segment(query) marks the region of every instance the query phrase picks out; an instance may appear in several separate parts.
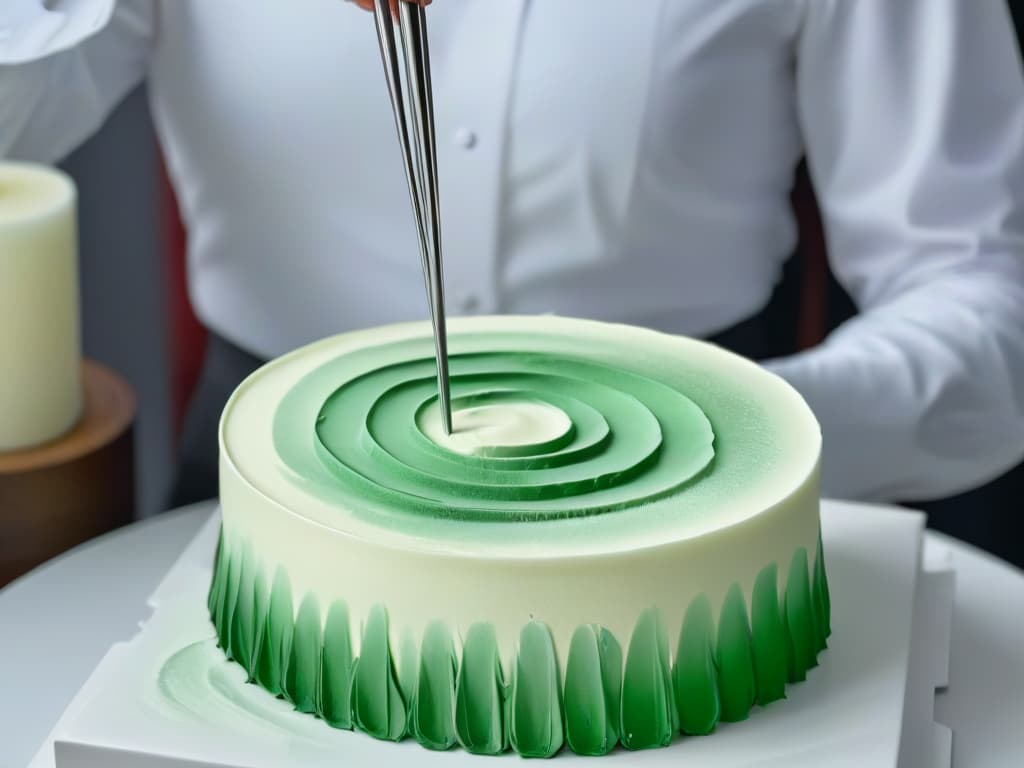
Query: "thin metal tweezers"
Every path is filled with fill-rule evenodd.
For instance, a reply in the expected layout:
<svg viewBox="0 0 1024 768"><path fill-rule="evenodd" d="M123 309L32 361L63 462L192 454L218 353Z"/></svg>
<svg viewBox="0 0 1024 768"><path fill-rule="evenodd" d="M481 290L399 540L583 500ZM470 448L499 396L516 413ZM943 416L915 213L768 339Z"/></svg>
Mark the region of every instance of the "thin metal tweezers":
<svg viewBox="0 0 1024 768"><path fill-rule="evenodd" d="M423 6L413 3L398 1L399 31L404 62L404 84L409 94L403 93L402 65L399 60L395 31L388 0L375 0L375 15L378 40L408 182L416 228L419 235L422 264L432 322L437 365L438 395L443 427L448 435L452 432L451 404L443 278L435 128L426 17Z"/></svg>

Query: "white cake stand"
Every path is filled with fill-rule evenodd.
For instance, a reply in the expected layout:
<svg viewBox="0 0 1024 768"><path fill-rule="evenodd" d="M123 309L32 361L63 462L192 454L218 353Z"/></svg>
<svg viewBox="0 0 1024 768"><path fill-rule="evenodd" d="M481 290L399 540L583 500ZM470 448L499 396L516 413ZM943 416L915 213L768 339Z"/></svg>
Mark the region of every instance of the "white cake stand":
<svg viewBox="0 0 1024 768"><path fill-rule="evenodd" d="M721 725L712 737L680 739L668 748L639 753L620 750L597 761L563 752L556 760L608 765L732 767L872 766L900 768L949 768L951 732L933 721L935 690L947 684L954 573L946 560L921 566L923 515L881 509L830 505L823 511L823 534L832 595L833 635L820 667L811 671L806 682L789 687L788 700L755 710L747 722ZM457 751L435 754L410 741L399 744L377 742L364 734L338 731L307 715L301 715L255 686L243 685L243 672L216 655L204 605L219 518L214 517L191 543L152 596L153 615L132 640L113 646L60 720L30 768L167 768L176 767L267 768L293 764L315 768L340 765L477 766L488 759ZM160 673L175 652L197 643L221 679L234 680L230 696L211 694L207 687L183 678L173 681L178 691L194 691L189 708L169 704Z"/></svg>

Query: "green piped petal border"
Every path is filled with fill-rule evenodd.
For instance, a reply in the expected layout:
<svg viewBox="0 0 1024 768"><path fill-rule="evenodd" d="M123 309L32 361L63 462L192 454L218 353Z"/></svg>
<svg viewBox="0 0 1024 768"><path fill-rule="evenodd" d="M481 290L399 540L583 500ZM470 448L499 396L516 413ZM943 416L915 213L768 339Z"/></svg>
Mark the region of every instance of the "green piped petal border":
<svg viewBox="0 0 1024 768"><path fill-rule="evenodd" d="M378 739L398 741L406 734L407 712L406 703L399 685L390 649L387 613L383 606L377 605L372 608L362 634L361 654L356 663L352 694L352 707L355 724L364 732Z"/></svg>
<svg viewBox="0 0 1024 768"><path fill-rule="evenodd" d="M452 634L443 622L433 622L426 629L422 643L416 685L410 710L410 732L421 745L434 750L446 750L454 746L457 741L454 719L458 666Z"/></svg>
<svg viewBox="0 0 1024 768"><path fill-rule="evenodd" d="M349 730L354 727L352 708L352 696L355 673L355 664L352 650L348 610L344 603L336 601L329 607L324 627L320 672L320 698L318 713L332 727Z"/></svg>
<svg viewBox="0 0 1024 768"><path fill-rule="evenodd" d="M779 601L777 567L773 564L760 571L753 589L751 617L754 663L758 704L763 705L784 698L788 672L786 642L786 628Z"/></svg>
<svg viewBox="0 0 1024 768"><path fill-rule="evenodd" d="M754 668L754 657L745 601L739 586L735 584L728 591L720 613L717 640L718 687L721 706L721 721L732 722L746 719L757 695Z"/></svg>
<svg viewBox="0 0 1024 768"><path fill-rule="evenodd" d="M285 672L290 654L295 625L292 598L292 589L286 572L278 567L271 586L268 611L261 631L254 662L251 671L257 683L276 696L284 696Z"/></svg>
<svg viewBox="0 0 1024 768"><path fill-rule="evenodd" d="M471 626L466 634L456 686L455 724L458 743L469 752L477 754L498 754L506 750L509 744L506 686L494 628L489 624L479 623Z"/></svg>
<svg viewBox="0 0 1024 768"><path fill-rule="evenodd" d="M571 640L566 669L564 695L566 738L571 750L582 755L594 756L607 754L618 744L622 677L622 655L620 646L611 633L598 625L588 624L577 628Z"/></svg>
<svg viewBox="0 0 1024 768"><path fill-rule="evenodd" d="M284 695L300 712L311 713L317 712L317 705L321 698L319 694L320 671L322 651L321 615L319 605L314 595L307 595L301 602L295 622L290 652L285 673Z"/></svg>
<svg viewBox="0 0 1024 768"><path fill-rule="evenodd" d="M680 727L683 733L695 735L705 735L712 732L720 719L721 707L718 690L715 654L714 627L711 604L706 596L701 595L693 600L684 617L673 669L673 686Z"/></svg>
<svg viewBox="0 0 1024 768"><path fill-rule="evenodd" d="M396 741L410 735L426 748L443 751L458 744L474 754L499 754L510 748L527 757L550 757L566 746L577 754L595 756L610 753L618 743L631 750L669 745L677 734L709 734L719 721L744 720L755 703L763 705L785 697L785 684L805 679L831 634L829 589L820 536L812 564L803 547L794 552L785 585L780 582L778 564L770 563L759 572L749 602L738 584L731 586L715 618L711 601L700 595L689 605L678 633L674 656L670 655L669 632L656 609L642 611L626 649L604 628L591 624L579 626L571 638L565 670L560 669L554 640L546 623L530 620L521 631L517 651L506 676L493 626L484 622L472 625L461 642L442 621L430 624L419 643L403 637L401 676L396 672L385 606L374 606L362 627L359 657L353 652L351 619L344 603L334 601L324 612L313 595L304 596L297 606L286 571L278 567L269 578L249 547L221 535L207 604L219 646L270 694L288 699L298 711L317 715L334 728L360 730L377 738Z"/></svg>
<svg viewBox="0 0 1024 768"><path fill-rule="evenodd" d="M668 746L678 728L678 716L673 700L667 635L658 610L650 608L642 613L633 632L629 645L624 669L621 705L621 744L628 749L637 750Z"/></svg>
<svg viewBox="0 0 1024 768"><path fill-rule="evenodd" d="M553 639L547 625L538 621L530 621L521 631L515 671L512 679L510 716L510 743L514 750L524 757L548 758L557 753L564 743L564 733L560 676Z"/></svg>

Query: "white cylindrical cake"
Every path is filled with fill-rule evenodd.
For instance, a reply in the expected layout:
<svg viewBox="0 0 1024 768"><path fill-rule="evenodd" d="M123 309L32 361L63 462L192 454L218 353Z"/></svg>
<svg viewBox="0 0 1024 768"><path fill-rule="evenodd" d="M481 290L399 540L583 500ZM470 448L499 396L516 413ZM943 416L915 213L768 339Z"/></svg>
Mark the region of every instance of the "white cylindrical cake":
<svg viewBox="0 0 1024 768"><path fill-rule="evenodd" d="M42 444L70 430L80 417L82 400L76 224L76 192L72 181L58 170L32 165L0 162L0 368L0 453Z"/></svg>
<svg viewBox="0 0 1024 768"><path fill-rule="evenodd" d="M636 328L544 316L455 320L449 333L455 432L448 437L440 426L432 342L428 324L401 325L338 336L298 350L261 368L240 386L225 409L221 425L221 500L224 525L209 602L221 645L263 687L333 725L396 740L409 735L432 749L463 746L474 752L550 756L565 746L580 754L603 755L619 744L632 749L667 745L677 733L709 733L719 720L743 720L753 705L775 701L815 663L829 633L828 591L820 545L818 481L821 435L813 414L792 387L754 364L711 345Z"/></svg>

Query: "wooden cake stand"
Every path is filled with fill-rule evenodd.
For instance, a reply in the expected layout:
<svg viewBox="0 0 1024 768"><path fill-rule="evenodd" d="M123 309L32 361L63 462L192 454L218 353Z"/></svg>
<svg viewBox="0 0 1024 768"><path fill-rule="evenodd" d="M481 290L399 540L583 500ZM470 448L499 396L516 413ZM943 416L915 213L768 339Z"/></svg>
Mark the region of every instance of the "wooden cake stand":
<svg viewBox="0 0 1024 768"><path fill-rule="evenodd" d="M10 452L0 452L0 587L39 564L84 541L132 521L134 513L133 427L136 409L136 398L133 389L122 377L96 362L85 360L82 366L84 403L82 415L77 425L64 436L36 447Z"/></svg>

